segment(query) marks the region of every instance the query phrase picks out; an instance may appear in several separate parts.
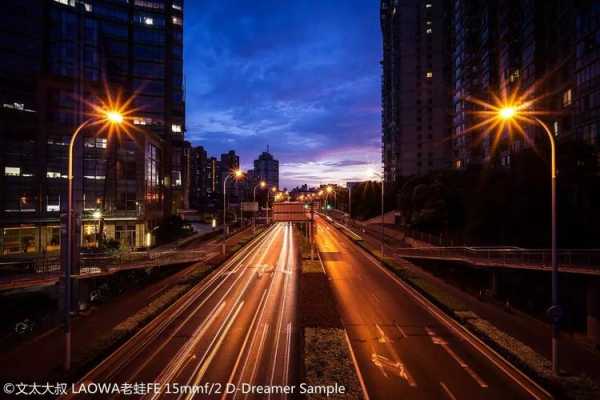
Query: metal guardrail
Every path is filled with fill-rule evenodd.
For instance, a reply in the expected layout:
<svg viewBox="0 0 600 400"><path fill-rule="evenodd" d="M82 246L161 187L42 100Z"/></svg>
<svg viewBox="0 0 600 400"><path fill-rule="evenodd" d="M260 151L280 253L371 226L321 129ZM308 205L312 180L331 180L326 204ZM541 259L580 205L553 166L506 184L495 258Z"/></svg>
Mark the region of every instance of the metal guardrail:
<svg viewBox="0 0 600 400"><path fill-rule="evenodd" d="M551 249L527 249L514 246L438 246L433 244L438 237L424 233L417 234L411 231L391 231L388 227L385 231L386 248L394 251L399 257L431 258L447 260L457 260L483 266L535 269L551 269ZM575 272L600 274L600 249L559 249L557 255L557 262L560 269L570 272ZM346 225L367 232L377 239L381 234L381 228L360 224L346 218ZM413 239L424 242L425 246L421 247L401 247L391 244L395 241L403 241L407 239Z"/></svg>
<svg viewBox="0 0 600 400"><path fill-rule="evenodd" d="M422 248L395 248L395 253L400 256L407 257L423 257L443 259L456 259L482 265L514 267L545 268L551 268L551 251L547 249L490 248L458 247L426 247ZM562 249L557 252L557 261L559 268L596 270L600 273L600 250L592 249Z"/></svg>
<svg viewBox="0 0 600 400"><path fill-rule="evenodd" d="M198 261L204 258L208 250L188 250L184 251L178 250L171 250L158 252L154 251L144 252L136 252L124 253L112 256L104 256L80 257L80 275L106 272L118 269L126 269L151 267ZM48 274L59 273L62 269L59 257L41 257L24 260L17 260L4 262L0 262L0 275L11 276L34 274Z"/></svg>

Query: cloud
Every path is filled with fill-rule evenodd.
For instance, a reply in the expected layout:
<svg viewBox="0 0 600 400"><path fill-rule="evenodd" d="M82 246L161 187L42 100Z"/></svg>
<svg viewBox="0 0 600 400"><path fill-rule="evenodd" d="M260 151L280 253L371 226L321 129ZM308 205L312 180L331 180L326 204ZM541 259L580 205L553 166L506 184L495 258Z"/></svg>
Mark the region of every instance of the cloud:
<svg viewBox="0 0 600 400"><path fill-rule="evenodd" d="M339 2L320 0L297 2L234 0L208 0L186 3L184 50L186 80L187 138L194 145L203 145L213 155L232 149L239 153L243 165L250 166L253 159L269 145L273 154L285 165L305 165L314 161L319 167L319 173L300 173L303 167L281 168L281 180L289 184L324 179L333 174L342 180L344 172L350 177L359 176L366 163L380 161L380 49L381 43L377 2L354 0ZM345 151L359 153L358 158L351 154L341 155Z"/></svg>

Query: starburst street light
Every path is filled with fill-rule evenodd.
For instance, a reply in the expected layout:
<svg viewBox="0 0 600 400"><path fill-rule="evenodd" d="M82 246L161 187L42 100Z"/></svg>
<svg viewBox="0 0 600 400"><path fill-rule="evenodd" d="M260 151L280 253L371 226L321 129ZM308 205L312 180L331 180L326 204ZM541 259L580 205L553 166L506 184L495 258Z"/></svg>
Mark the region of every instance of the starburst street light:
<svg viewBox="0 0 600 400"><path fill-rule="evenodd" d="M538 116L551 114L546 111L534 110L533 105L544 97L539 97L528 101L528 95L536 89L535 84L529 91L520 96L517 91L507 95L505 92L502 98L494 97L495 104L490 104L481 100L472 98L467 100L483 107L483 110L473 113L483 118L481 122L470 128L466 132L481 128L485 128L483 132L484 136L496 128L496 136L493 143L492 150L496 147L502 134L507 130L510 135L515 129L530 144L534 146L532 139L528 137L521 124L537 125L542 128L548 139L550 146L551 158L550 163L551 185L551 254L552 276L552 307L548 310L552 320L552 366L554 375L558 375L559 369L558 343L559 331L559 318L561 311L558 301L558 275L557 252L556 169L556 139L546 123Z"/></svg>
<svg viewBox="0 0 600 400"><path fill-rule="evenodd" d="M80 124L75 130L71 136L68 149L67 204L67 254L65 258L64 274L65 284L64 328L65 338L65 350L64 369L69 372L71 365L71 325L70 317L72 298L72 272L75 234L73 234L74 226L73 190L74 172L73 162L76 142L80 134L84 129L96 126L99 128L96 134L100 135L107 132L109 136L116 132L123 131L129 135L127 128L133 126L126 121L126 116L135 111L128 108L133 98L121 103L119 94L113 99L107 89L108 99L97 103L86 102L90 109L89 118ZM95 219L99 219L103 216L99 210L93 214Z"/></svg>

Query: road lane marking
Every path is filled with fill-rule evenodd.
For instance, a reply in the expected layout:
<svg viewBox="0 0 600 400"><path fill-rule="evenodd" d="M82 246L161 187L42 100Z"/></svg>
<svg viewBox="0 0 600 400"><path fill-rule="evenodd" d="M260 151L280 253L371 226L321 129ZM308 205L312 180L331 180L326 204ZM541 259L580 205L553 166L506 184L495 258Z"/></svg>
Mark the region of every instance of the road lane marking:
<svg viewBox="0 0 600 400"><path fill-rule="evenodd" d="M378 331L379 335L376 340L380 343L387 343L389 342L389 338L385 335L385 333L381 327L376 323L375 325Z"/></svg>
<svg viewBox="0 0 600 400"><path fill-rule="evenodd" d="M453 393L450 390L445 384L444 382L440 382L441 387L451 400L457 400Z"/></svg>
<svg viewBox="0 0 600 400"><path fill-rule="evenodd" d="M403 362L399 361L394 362L388 358L382 355L376 353L372 353L371 360L375 366L377 366L386 377L388 377L386 371L390 371L395 375L403 379L412 387L417 387L416 383Z"/></svg>
<svg viewBox="0 0 600 400"><path fill-rule="evenodd" d="M488 386L478 374L477 374L450 348L447 342L442 338L436 335L436 334L431 328L427 327L425 329L427 333L431 338L433 343L442 347L459 365L462 368L483 388L487 388Z"/></svg>
<svg viewBox="0 0 600 400"><path fill-rule="evenodd" d="M490 362L503 372L523 389L538 400L554 398L551 394L500 355L465 328L459 325L447 316L422 295L388 270L382 266L377 259L365 250L355 245L358 251L375 266L388 276L393 281L402 288L419 304L427 311L452 331L463 339Z"/></svg>
<svg viewBox="0 0 600 400"><path fill-rule="evenodd" d="M403 338L407 338L408 336L402 328L396 323L395 326Z"/></svg>

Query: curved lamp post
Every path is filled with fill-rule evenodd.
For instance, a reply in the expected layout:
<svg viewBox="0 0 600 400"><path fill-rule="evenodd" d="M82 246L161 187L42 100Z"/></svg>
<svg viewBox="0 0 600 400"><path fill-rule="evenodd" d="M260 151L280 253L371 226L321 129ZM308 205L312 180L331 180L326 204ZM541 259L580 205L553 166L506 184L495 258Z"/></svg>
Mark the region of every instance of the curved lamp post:
<svg viewBox="0 0 600 400"><path fill-rule="evenodd" d="M227 198L226 194L227 190L227 186L226 184L229 178L232 177L237 180L243 176L243 171L237 169L231 173L226 176L223 182L223 240L227 239L228 231L228 227L226 219L227 213ZM225 243L223 243L223 248L225 251Z"/></svg>
<svg viewBox="0 0 600 400"><path fill-rule="evenodd" d="M76 128L71 137L68 150L68 179L67 184L68 188L67 199L67 248L66 261L64 271L65 288L64 297L64 322L65 344L65 352L64 367L67 372L71 367L71 323L70 319L72 295L72 282L71 278L73 263L73 240L76 240L73 236L73 182L74 178L73 167L74 149L77 139L84 128L91 124L97 124L102 123L116 125L122 124L124 120L124 116L120 111L114 110L105 110L100 115L88 119L82 123Z"/></svg>
<svg viewBox="0 0 600 400"><path fill-rule="evenodd" d="M558 375L559 371L559 351L558 347L559 329L559 316L560 312L558 296L558 274L557 251L557 215L556 182L557 173L556 164L556 139L546 123L537 117L529 115L525 118L521 118L527 121L533 121L542 128L546 135L550 144L551 156L550 170L551 180L551 262L552 270L551 274L552 280L552 305L551 310L557 314L552 319L552 366L554 375ZM512 121L520 117L520 110L526 106L507 105L497 109L497 114L496 118L505 121Z"/></svg>
<svg viewBox="0 0 600 400"><path fill-rule="evenodd" d="M256 203L256 189L259 187L264 188L268 185L267 184L265 181L261 181L253 187L253 202ZM255 232L255 222L256 216L254 216L253 219L253 232ZM268 204L267 205L268 207Z"/></svg>

